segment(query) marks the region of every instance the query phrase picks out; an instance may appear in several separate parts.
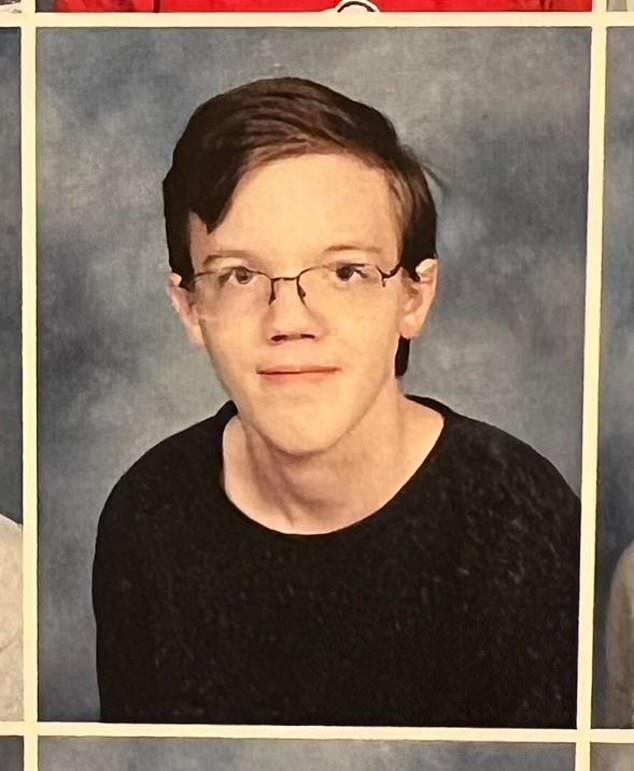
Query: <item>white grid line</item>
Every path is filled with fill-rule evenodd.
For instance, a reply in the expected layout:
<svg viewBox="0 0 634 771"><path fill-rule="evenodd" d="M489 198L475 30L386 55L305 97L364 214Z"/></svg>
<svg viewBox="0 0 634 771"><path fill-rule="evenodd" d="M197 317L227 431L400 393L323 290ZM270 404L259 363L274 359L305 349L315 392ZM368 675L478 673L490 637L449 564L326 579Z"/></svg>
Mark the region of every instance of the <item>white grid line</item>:
<svg viewBox="0 0 634 771"><path fill-rule="evenodd" d="M580 580L580 623L576 771L591 771L590 749L592 717L593 634L598 440L599 358L600 337L603 194L606 69L606 27L593 28L591 59L588 190L588 211L584 361L582 471L581 497L582 511Z"/></svg>
<svg viewBox="0 0 634 771"><path fill-rule="evenodd" d="M613 14L605 12L481 12L475 13L453 12L421 12L339 15L323 13L231 13L227 12L193 13L166 12L157 14L144 13L41 13L36 15L35 23L37 27L68 28L72 27L171 28L280 27L307 28L320 27L352 28L392 27L423 27L427 28L450 27L590 27L603 24ZM634 13L629 13L630 24L634 24Z"/></svg>
<svg viewBox="0 0 634 771"><path fill-rule="evenodd" d="M36 414L37 394L36 317L36 190L35 186L36 158L35 111L36 99L35 42L34 12L28 11L23 14L21 33L21 89L22 233L22 336L23 398L23 547L24 551L23 572L24 584L23 595L24 641L24 769L37 769L37 505L37 423Z"/></svg>
<svg viewBox="0 0 634 771"><path fill-rule="evenodd" d="M518 743L571 743L575 741L577 729L503 729L392 727L283 726L252 725L130 724L40 722L37 729L41 736L146 737L232 738L318 739L322 740L363 739L375 741L430 741Z"/></svg>

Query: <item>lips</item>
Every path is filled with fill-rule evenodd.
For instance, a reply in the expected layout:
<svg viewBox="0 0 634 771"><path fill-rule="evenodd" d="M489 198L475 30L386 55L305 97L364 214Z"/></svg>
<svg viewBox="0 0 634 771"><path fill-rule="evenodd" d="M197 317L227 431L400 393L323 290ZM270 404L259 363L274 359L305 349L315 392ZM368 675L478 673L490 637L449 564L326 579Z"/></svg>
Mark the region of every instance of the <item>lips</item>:
<svg viewBox="0 0 634 771"><path fill-rule="evenodd" d="M257 370L263 381L269 384L278 386L296 384L318 384L323 382L338 372L338 367L312 364L302 364L300 365L276 365L270 366Z"/></svg>
<svg viewBox="0 0 634 771"><path fill-rule="evenodd" d="M258 374L265 375L291 375L318 374L333 373L337 371L337 367L309 364L303 365L279 365L258 369Z"/></svg>

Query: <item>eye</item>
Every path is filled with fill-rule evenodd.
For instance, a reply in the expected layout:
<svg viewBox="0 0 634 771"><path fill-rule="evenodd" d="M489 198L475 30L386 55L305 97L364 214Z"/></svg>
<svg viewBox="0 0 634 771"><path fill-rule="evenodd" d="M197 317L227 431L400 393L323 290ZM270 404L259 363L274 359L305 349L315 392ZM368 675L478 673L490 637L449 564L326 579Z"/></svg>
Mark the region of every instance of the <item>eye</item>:
<svg viewBox="0 0 634 771"><path fill-rule="evenodd" d="M368 266L358 263L340 263L333 266L334 273L337 279L343 283L347 283L354 279L357 276L362 279L368 277Z"/></svg>
<svg viewBox="0 0 634 771"><path fill-rule="evenodd" d="M233 277L236 282L241 285L247 284L254 278L256 274L248 268L241 266L232 269Z"/></svg>
<svg viewBox="0 0 634 771"><path fill-rule="evenodd" d="M221 271L217 275L219 283L221 287L230 282L239 286L243 286L248 284L256 277L257 273L243 266L234 266L236 267L227 268Z"/></svg>

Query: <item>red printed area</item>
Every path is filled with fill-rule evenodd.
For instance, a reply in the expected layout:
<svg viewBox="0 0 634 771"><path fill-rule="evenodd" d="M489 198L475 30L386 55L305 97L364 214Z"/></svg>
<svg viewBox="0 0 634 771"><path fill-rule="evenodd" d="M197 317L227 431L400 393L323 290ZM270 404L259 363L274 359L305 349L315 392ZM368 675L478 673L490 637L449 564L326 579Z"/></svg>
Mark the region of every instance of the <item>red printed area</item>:
<svg viewBox="0 0 634 771"><path fill-rule="evenodd" d="M375 9L360 0L352 0L338 4L328 0L57 0L55 10L61 11L116 12L204 12L209 11L222 12L307 12L337 10L341 12L354 11L371 11ZM410 11L588 11L592 9L592 0L379 0L374 4L378 10L387 12Z"/></svg>

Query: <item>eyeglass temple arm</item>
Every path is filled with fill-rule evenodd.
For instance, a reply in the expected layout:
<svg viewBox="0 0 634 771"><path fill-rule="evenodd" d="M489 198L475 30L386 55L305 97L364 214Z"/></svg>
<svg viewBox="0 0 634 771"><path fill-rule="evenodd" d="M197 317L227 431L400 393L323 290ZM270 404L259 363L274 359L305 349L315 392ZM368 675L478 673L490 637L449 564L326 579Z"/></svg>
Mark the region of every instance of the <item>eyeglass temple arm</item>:
<svg viewBox="0 0 634 771"><path fill-rule="evenodd" d="M388 279L396 275L400 269L405 267L402 262L402 260L399 260L395 267L388 273L384 272L382 269L377 266L377 269L381 275L383 283ZM420 281L420 276L415 272L413 276L410 272L410 276L416 281ZM436 252L432 252L431 259L437 259L438 257Z"/></svg>

